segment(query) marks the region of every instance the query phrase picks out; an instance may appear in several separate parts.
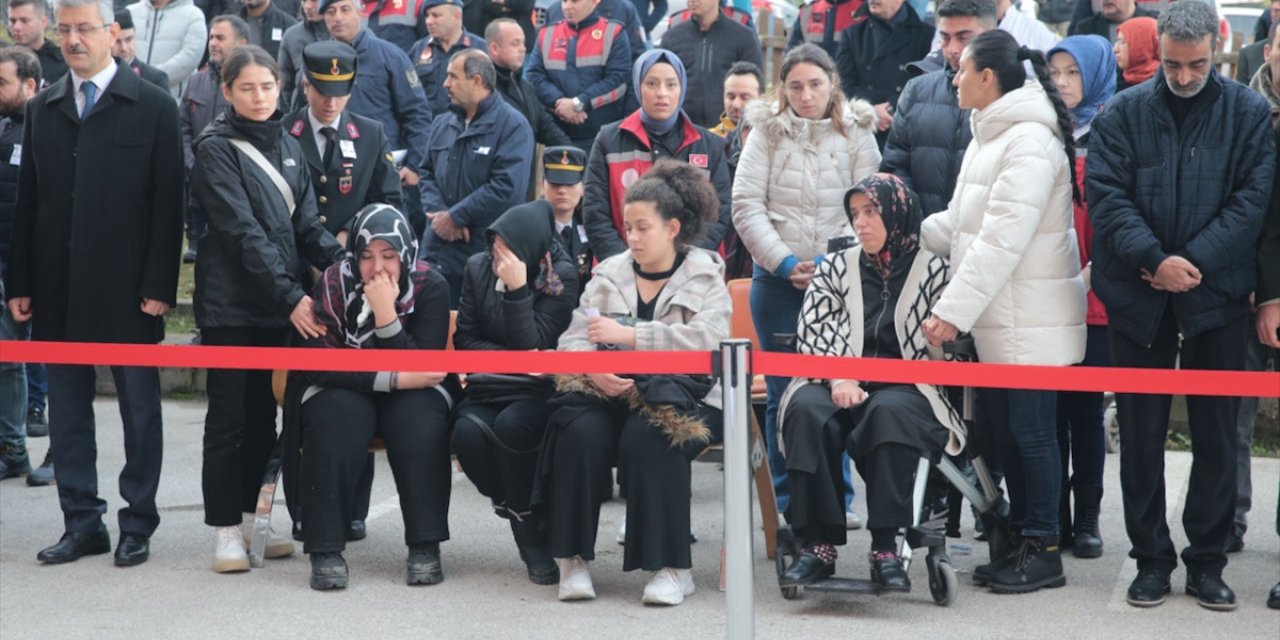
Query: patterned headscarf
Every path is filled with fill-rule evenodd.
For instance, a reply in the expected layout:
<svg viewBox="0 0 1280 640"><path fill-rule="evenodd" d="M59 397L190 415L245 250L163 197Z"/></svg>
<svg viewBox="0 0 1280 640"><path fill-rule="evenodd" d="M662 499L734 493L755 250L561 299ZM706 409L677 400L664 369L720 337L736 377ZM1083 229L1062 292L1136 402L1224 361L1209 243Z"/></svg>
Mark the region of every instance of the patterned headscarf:
<svg viewBox="0 0 1280 640"><path fill-rule="evenodd" d="M866 177L846 192L844 199L845 214L852 225L851 198L854 194L863 193L880 211L880 216L886 230L886 243L877 254L865 254L887 282L891 274L893 261L907 255L913 254L918 248L923 215L917 196L896 176L884 173L876 173Z"/></svg>
<svg viewBox="0 0 1280 640"><path fill-rule="evenodd" d="M359 259L362 251L375 240L384 240L400 255L401 269L398 282L400 296L395 305L397 315L403 317L413 312L415 300L426 283L426 276L430 268L426 263L417 260L418 247L416 237L410 224L400 211L386 204L370 204L357 213L347 244L348 254L345 259L328 267L316 287L316 318L328 329L325 339L326 345L359 348L374 334L375 324L371 308L363 293L364 285L359 272Z"/></svg>

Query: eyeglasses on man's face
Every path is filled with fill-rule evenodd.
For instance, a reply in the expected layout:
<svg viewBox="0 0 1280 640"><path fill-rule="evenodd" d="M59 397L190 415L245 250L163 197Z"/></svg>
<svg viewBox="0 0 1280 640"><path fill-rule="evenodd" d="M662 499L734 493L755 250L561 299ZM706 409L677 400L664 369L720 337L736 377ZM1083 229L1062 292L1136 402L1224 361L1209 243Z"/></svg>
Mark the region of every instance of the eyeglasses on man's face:
<svg viewBox="0 0 1280 640"><path fill-rule="evenodd" d="M81 38L87 38L100 30L108 28L110 25L103 24L97 25L84 23L71 26L73 25L57 24L55 30L56 34L61 38L65 38L70 36L73 31Z"/></svg>

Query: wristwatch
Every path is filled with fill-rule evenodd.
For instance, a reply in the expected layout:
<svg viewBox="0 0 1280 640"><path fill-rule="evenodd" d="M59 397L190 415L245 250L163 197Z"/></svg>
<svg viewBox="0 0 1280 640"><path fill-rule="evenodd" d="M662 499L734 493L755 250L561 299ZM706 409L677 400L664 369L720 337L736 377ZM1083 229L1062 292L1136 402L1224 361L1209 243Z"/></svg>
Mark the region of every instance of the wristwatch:
<svg viewBox="0 0 1280 640"><path fill-rule="evenodd" d="M575 112L582 112L585 110L585 106L581 99L575 96L572 100L572 104Z"/></svg>

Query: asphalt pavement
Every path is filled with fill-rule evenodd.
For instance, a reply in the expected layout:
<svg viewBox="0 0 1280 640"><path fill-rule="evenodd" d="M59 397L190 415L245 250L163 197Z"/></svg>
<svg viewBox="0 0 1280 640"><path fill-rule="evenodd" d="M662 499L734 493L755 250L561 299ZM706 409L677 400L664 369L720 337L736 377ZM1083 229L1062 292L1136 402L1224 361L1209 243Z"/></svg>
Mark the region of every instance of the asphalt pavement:
<svg viewBox="0 0 1280 640"><path fill-rule="evenodd" d="M113 567L110 555L88 557L64 566L40 566L35 554L63 533L55 487L29 488L19 479L0 481L0 639L51 638L338 638L367 637L468 638L724 638L726 602L717 585L723 525L722 473L714 463L693 464L693 522L700 541L692 546L697 592L677 608L648 608L639 602L647 574L621 572L622 548L613 541L625 506L617 500L604 505L592 573L599 598L591 602L558 603L555 587L529 584L506 522L494 517L487 502L461 474L454 475L450 520L452 539L441 545L446 581L431 587L405 587L402 528L395 486L384 455L379 453L367 539L347 547L352 586L342 592L315 592L308 588L309 563L301 552L247 573L224 575L212 573L213 530L204 525L200 481L203 402L165 401L165 467L158 497L162 520L146 565L124 569ZM912 567L913 593L878 596L810 593L790 602L780 596L773 562L764 558L763 537L756 531L754 591L756 637L792 640L812 638L1156 638L1163 639L1280 638L1280 612L1265 608L1266 592L1280 580L1280 540L1275 531L1280 460L1253 459L1254 510L1244 552L1231 555L1225 578L1241 602L1238 611L1222 614L1202 609L1181 592L1185 574L1180 568L1173 576L1174 593L1163 606L1142 611L1124 604L1124 592L1137 569L1127 554L1118 481L1118 457L1108 456L1102 518L1106 555L1093 561L1066 557L1067 587L1019 596L998 596L973 585L963 572L954 605L944 608L932 603L922 561ZM116 539L117 478L123 459L121 424L114 398L97 401L100 494L110 502L107 525ZM1181 509L1192 457L1186 453L1167 454L1167 488L1174 539L1182 546ZM839 575L866 578L869 533L854 531L838 562ZM972 523L966 513L963 538L950 540L953 564L964 572L987 559L984 545L972 539ZM281 493L274 513L277 530L289 530ZM42 460L48 439L31 440L32 460Z"/></svg>

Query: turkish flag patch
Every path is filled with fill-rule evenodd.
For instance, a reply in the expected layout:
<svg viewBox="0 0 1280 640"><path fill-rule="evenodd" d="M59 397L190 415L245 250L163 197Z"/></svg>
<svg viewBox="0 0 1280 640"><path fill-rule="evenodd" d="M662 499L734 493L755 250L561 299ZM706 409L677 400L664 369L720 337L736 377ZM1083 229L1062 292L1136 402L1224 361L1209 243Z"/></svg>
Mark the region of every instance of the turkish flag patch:
<svg viewBox="0 0 1280 640"><path fill-rule="evenodd" d="M692 166L704 169L708 168L708 154L690 154L689 158L689 162Z"/></svg>

